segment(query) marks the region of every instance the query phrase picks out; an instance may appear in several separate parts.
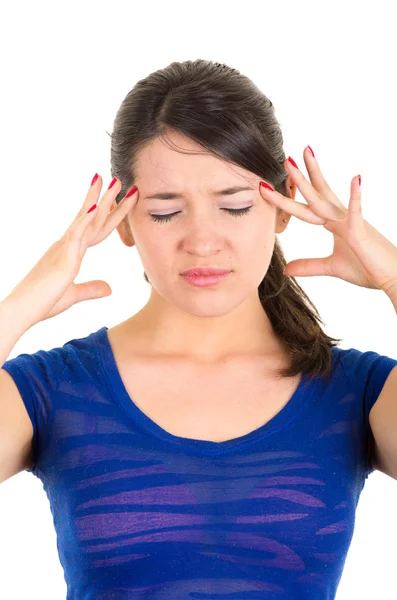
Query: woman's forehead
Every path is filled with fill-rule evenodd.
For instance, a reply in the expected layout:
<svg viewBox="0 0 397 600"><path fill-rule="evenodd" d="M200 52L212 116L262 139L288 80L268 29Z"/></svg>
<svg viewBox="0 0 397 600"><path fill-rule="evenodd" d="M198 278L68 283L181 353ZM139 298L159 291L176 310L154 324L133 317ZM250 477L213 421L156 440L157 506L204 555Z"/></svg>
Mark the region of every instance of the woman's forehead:
<svg viewBox="0 0 397 600"><path fill-rule="evenodd" d="M193 141L185 138L178 144L178 148L171 148L160 139L156 138L148 146L141 150L137 161L136 180L142 180L141 186L145 180L146 184L175 188L197 184L203 184L214 192L230 185L244 182L248 185L254 186L261 178L239 166L228 162L203 149Z"/></svg>

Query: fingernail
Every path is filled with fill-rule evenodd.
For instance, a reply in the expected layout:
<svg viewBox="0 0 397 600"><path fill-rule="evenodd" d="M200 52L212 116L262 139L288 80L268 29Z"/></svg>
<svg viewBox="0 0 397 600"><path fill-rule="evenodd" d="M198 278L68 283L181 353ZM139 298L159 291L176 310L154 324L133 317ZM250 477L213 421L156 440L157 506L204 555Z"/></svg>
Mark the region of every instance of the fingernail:
<svg viewBox="0 0 397 600"><path fill-rule="evenodd" d="M97 205L98 204L94 204L87 212L87 214L91 212L95 209L96 209Z"/></svg>
<svg viewBox="0 0 397 600"><path fill-rule="evenodd" d="M115 183L116 183L117 179L118 178L114 177L111 182L108 188L109 189L111 189Z"/></svg>
<svg viewBox="0 0 397 600"><path fill-rule="evenodd" d="M313 157L315 157L314 153L311 147L308 145L307 147L311 153Z"/></svg>
<svg viewBox="0 0 397 600"><path fill-rule="evenodd" d="M274 191L274 189L269 185L265 182L260 182L260 185L272 191Z"/></svg>
<svg viewBox="0 0 397 600"><path fill-rule="evenodd" d="M361 175L358 175L359 180L359 184L361 187Z"/></svg>
<svg viewBox="0 0 397 600"><path fill-rule="evenodd" d="M288 157L288 161L295 167L298 168L298 166L294 160L290 157Z"/></svg>
<svg viewBox="0 0 397 600"><path fill-rule="evenodd" d="M96 173L93 178L91 184L91 186L94 185L97 180L99 176L97 173Z"/></svg>
<svg viewBox="0 0 397 600"><path fill-rule="evenodd" d="M134 194L137 189L137 186L133 186L126 196L124 197L127 198L128 198Z"/></svg>

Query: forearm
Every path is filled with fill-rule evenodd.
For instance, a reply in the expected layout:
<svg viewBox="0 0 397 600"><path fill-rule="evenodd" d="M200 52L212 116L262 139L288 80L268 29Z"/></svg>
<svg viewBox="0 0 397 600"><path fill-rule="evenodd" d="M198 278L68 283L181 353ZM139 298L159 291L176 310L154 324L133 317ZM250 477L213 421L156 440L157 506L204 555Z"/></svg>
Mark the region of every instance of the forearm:
<svg viewBox="0 0 397 600"><path fill-rule="evenodd" d="M5 362L16 344L21 337L30 327L27 323L27 319L24 319L24 315L20 311L17 303L16 303L7 299L0 302L0 368Z"/></svg>

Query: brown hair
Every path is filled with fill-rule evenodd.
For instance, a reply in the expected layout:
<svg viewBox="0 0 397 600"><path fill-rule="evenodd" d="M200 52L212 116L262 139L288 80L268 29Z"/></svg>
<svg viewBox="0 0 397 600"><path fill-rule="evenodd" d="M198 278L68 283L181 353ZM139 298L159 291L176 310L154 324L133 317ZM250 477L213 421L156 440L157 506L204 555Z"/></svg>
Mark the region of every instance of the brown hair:
<svg viewBox="0 0 397 600"><path fill-rule="evenodd" d="M138 81L123 101L116 115L111 140L111 176L120 179L123 186L115 201L119 203L133 184L136 173L139 152L154 138L165 138L168 132L176 131L191 139L220 159L233 163L269 181L277 191L286 195L286 180L288 175L284 168L285 157L281 128L276 118L273 104L249 78L226 65L198 59L194 61L174 62ZM310 381L317 376L329 379L332 369L332 349L341 339L329 337L319 325L323 323L315 306L294 278L283 274L286 260L276 237L272 258L266 274L258 288L258 295L275 333L286 349L291 359L289 367L277 371L277 376L283 378L305 373ZM145 272L144 279L150 283Z"/></svg>

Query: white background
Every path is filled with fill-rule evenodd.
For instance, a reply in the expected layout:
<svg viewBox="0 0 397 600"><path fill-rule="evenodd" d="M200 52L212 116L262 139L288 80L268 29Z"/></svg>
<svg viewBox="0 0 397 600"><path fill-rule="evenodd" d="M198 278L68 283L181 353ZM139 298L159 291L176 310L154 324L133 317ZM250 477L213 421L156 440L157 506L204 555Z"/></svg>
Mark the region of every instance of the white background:
<svg viewBox="0 0 397 600"><path fill-rule="evenodd" d="M395 71L396 53L394 2L241 2L122 2L74 1L62 2L3 2L0 7L1 144L0 299L6 297L56 239L62 235L80 208L95 171L102 175L106 188L110 180L110 138L115 114L122 100L138 80L174 61L201 58L225 63L250 77L274 104L283 131L286 154L292 156L307 176L302 155L307 143L313 148L328 183L347 207L352 177L361 173L364 218L397 246L396 136L397 132ZM57 553L56 538L48 501L40 481L25 471L0 485L0 598L54 600L66 598L66 586ZM108 282L114 292L109 297L80 303L53 319L38 324L23 335L8 358L58 346L71 339L83 337L105 325L111 327L135 313L146 303L150 292L135 248L126 248L115 231L101 244L88 250L76 283L99 278ZM396 598L397 481L376 471L367 480L358 505L354 534L336 600L391 600ZM374 351L397 359L397 316L389 299L382 291L365 289L330 277L297 278L319 310L328 334L343 339L340 347ZM332 235L321 226L309 224L293 217L285 233L279 237L287 259L327 256L332 250ZM296 200L305 202L298 190Z"/></svg>

